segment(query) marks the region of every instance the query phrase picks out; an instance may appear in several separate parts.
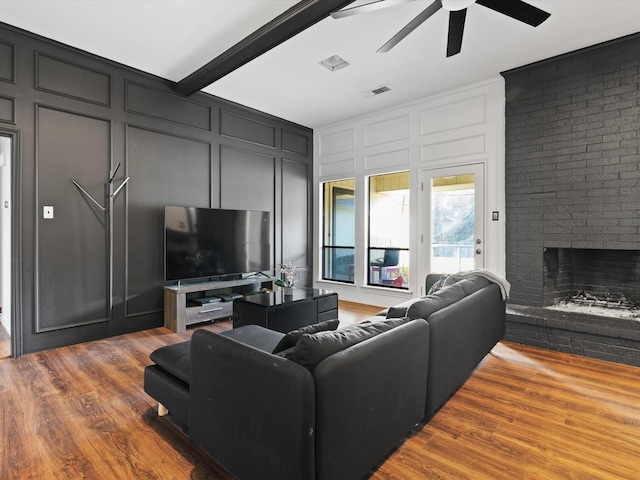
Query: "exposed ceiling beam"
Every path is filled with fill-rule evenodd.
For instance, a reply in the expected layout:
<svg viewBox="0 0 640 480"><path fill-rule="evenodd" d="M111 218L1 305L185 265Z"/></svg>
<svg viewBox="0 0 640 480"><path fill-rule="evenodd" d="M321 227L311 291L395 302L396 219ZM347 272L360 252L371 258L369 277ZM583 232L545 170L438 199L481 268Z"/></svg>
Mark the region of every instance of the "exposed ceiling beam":
<svg viewBox="0 0 640 480"><path fill-rule="evenodd" d="M347 1L327 0L303 0L298 3L205 65L176 84L175 91L188 96L202 89L287 40L325 18L332 12L351 4L354 0Z"/></svg>

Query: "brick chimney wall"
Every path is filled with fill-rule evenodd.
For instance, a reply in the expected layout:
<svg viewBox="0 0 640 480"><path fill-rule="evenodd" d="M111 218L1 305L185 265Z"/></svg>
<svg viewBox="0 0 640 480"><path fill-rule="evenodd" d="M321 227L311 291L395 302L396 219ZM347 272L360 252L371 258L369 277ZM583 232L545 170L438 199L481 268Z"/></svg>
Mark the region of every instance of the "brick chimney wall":
<svg viewBox="0 0 640 480"><path fill-rule="evenodd" d="M628 37L504 73L506 88L506 226L507 242L506 275L512 286L510 304L543 306L543 252L545 247L631 250L638 250L640 246L640 196L639 192L640 130L640 35Z"/></svg>

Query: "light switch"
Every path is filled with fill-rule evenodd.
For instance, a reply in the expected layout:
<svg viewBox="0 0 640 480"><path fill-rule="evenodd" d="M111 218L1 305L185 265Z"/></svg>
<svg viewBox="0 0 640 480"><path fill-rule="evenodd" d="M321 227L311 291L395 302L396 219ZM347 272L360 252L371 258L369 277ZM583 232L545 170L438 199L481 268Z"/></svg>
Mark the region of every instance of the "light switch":
<svg viewBox="0 0 640 480"><path fill-rule="evenodd" d="M43 209L43 218L46 219L53 219L54 217L54 207L52 206L44 206Z"/></svg>

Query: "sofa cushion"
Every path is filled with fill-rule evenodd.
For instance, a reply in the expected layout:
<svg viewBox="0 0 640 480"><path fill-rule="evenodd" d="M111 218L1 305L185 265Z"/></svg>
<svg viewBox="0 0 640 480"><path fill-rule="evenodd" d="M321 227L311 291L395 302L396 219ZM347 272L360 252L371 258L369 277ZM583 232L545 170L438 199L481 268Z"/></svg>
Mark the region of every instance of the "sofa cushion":
<svg viewBox="0 0 640 480"><path fill-rule="evenodd" d="M150 359L156 364L161 367L166 371L188 384L190 380L190 363L191 357L190 353L191 341L183 342L158 348L150 354Z"/></svg>
<svg viewBox="0 0 640 480"><path fill-rule="evenodd" d="M333 331L328 331L301 335L293 349L287 354L287 358L307 368L312 372L319 363L326 358L336 353L409 321L407 317L401 318L367 321Z"/></svg>
<svg viewBox="0 0 640 480"><path fill-rule="evenodd" d="M306 326L290 331L284 336L272 351L274 354L288 349L294 347L301 335L306 334L312 334L323 331L332 331L337 329L340 321L336 319L329 320Z"/></svg>
<svg viewBox="0 0 640 480"><path fill-rule="evenodd" d="M422 298L418 301L414 303L407 309L406 316L412 319L419 318L427 319L431 314L460 300L466 296L463 287L457 284L453 284L442 288L435 293Z"/></svg>

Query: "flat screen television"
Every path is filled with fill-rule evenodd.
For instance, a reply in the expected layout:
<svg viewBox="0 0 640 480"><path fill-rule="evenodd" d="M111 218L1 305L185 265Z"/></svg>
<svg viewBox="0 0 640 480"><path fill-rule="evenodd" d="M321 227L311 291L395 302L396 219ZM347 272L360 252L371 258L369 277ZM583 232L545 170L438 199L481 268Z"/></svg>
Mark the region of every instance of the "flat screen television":
<svg viewBox="0 0 640 480"><path fill-rule="evenodd" d="M183 280L213 278L218 278L231 275L270 271L272 267L271 256L271 226L270 213L261 211L215 209L192 207L165 206L165 282Z"/></svg>

